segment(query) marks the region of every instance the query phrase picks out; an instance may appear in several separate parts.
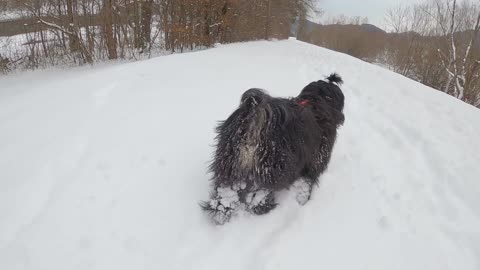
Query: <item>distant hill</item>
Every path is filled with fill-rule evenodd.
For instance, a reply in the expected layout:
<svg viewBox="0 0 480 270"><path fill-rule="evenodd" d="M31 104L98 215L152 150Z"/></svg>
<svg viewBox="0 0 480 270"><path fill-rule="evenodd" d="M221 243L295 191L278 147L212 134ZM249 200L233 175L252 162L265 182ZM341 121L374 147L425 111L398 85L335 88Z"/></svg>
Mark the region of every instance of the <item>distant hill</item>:
<svg viewBox="0 0 480 270"><path fill-rule="evenodd" d="M383 30L376 26L372 24L364 24L360 25L360 28L365 31L370 32L386 33L387 32Z"/></svg>
<svg viewBox="0 0 480 270"><path fill-rule="evenodd" d="M349 30L365 32L374 33L378 33L387 34L387 32L376 26L372 24L363 24L359 25L351 24L321 24L313 22L307 19L304 23L302 30L307 33L311 33L317 30L333 29L340 30ZM299 29L300 25L297 21L292 27L292 34L298 34Z"/></svg>
<svg viewBox="0 0 480 270"><path fill-rule="evenodd" d="M375 61L379 52L383 50L385 44L389 36L387 32L372 24L363 24L359 25L351 24L333 24L325 25L312 22L307 20L303 24L297 23L291 32L299 40L348 54L366 61Z"/></svg>

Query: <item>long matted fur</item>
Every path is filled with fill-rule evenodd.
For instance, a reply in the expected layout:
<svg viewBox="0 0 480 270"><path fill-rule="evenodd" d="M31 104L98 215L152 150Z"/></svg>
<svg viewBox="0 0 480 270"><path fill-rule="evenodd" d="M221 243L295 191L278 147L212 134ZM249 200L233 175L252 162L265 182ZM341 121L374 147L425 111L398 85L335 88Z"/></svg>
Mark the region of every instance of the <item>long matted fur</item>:
<svg viewBox="0 0 480 270"><path fill-rule="evenodd" d="M211 213L214 221L219 225L228 221L233 213L241 207L255 214L265 214L276 206L274 192L291 187L298 179L305 184L298 200L303 204L310 199L310 193L314 185L318 183L319 177L327 168L337 135L337 128L343 124L344 95L339 87L343 82L340 76L332 73L325 82L321 80L308 84L297 97L290 99L273 97L260 89L249 89L242 95L240 105L232 114L216 128L217 136L217 146L214 158L210 168L213 174L214 189L211 196L211 200L202 204L203 208Z"/></svg>

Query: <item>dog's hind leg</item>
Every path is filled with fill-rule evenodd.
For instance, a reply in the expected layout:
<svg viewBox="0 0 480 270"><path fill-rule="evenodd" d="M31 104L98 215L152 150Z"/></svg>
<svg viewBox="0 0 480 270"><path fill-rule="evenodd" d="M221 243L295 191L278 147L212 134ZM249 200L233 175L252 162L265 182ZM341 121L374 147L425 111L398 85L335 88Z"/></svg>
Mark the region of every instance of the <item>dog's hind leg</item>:
<svg viewBox="0 0 480 270"><path fill-rule="evenodd" d="M278 205L275 201L275 197L274 192L266 189L260 189L248 193L245 198L245 202L248 210L253 213L257 215L262 215L266 214L275 208Z"/></svg>
<svg viewBox="0 0 480 270"><path fill-rule="evenodd" d="M240 205L239 191L242 189L242 185L235 185L233 186L222 186L216 187L211 197L211 200L207 202L202 202L201 206L204 210L210 213L213 221L218 225L222 225L229 221L231 217L235 214L238 209Z"/></svg>

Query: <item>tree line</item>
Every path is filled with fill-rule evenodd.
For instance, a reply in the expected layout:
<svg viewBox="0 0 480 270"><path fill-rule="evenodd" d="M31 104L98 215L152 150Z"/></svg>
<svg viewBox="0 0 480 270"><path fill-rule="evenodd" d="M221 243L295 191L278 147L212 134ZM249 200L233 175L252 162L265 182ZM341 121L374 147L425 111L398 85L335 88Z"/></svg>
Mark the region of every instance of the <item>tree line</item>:
<svg viewBox="0 0 480 270"><path fill-rule="evenodd" d="M292 24L296 21L304 19L313 7L313 0L8 0L3 8L8 11L20 14L16 27L17 34L8 41L0 43L0 71L6 71L18 68L27 69L63 64L89 64L108 59L128 59L146 57L159 52L180 52L210 47L217 43L225 43L274 38L279 39L288 38Z"/></svg>

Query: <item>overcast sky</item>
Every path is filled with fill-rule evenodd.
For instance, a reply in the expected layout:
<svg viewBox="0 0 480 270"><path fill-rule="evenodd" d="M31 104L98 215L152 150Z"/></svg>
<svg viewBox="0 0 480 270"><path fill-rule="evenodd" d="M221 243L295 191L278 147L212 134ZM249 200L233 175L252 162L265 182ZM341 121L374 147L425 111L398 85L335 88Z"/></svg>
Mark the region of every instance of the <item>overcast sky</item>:
<svg viewBox="0 0 480 270"><path fill-rule="evenodd" d="M334 16L338 15L343 14L347 16L355 16L368 17L370 23L374 24L383 29L384 29L385 24L384 20L385 14L388 8L396 6L400 3L404 4L408 4L422 2L424 1L420 0L317 0L319 7L325 11L325 15L322 17Z"/></svg>

